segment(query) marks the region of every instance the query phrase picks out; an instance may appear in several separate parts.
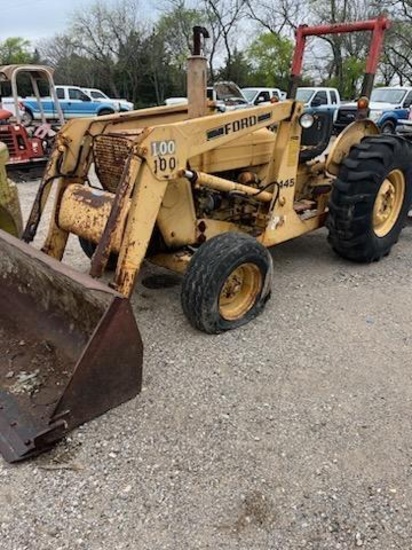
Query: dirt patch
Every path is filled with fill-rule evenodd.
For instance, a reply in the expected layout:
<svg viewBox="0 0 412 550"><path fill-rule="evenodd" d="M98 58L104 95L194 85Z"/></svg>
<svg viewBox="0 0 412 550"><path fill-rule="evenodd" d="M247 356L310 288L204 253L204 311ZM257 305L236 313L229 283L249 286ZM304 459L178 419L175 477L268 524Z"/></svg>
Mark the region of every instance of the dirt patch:
<svg viewBox="0 0 412 550"><path fill-rule="evenodd" d="M230 532L237 535L250 527L257 527L269 531L276 518L273 506L272 500L259 491L254 491L244 496L242 501L241 508L237 518L233 523L222 526L222 530Z"/></svg>
<svg viewBox="0 0 412 550"><path fill-rule="evenodd" d="M9 326L0 329L0 381L1 389L6 391L13 396L21 408L39 419L47 419L63 390L72 372L72 363L59 353L50 342L43 340L36 340L25 335L18 334Z"/></svg>

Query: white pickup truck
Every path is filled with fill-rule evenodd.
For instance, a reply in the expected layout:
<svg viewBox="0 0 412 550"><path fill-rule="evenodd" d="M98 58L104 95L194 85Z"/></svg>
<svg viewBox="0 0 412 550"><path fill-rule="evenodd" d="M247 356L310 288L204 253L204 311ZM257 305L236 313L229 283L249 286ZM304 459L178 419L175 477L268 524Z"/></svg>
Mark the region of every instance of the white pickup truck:
<svg viewBox="0 0 412 550"><path fill-rule="evenodd" d="M59 85L55 87L58 100L66 120L73 118L84 117L108 115L119 111L119 107L111 103L106 103L92 100L80 87ZM22 100L25 111L23 118L23 123L27 126L31 125L34 120L41 120L41 110L38 102L35 97L27 97ZM51 97L41 98L41 103L46 119L53 120L58 118L55 105Z"/></svg>
<svg viewBox="0 0 412 550"><path fill-rule="evenodd" d="M263 105L270 104L273 100L278 101L283 101L286 97L286 93L278 88L260 87L247 87L241 89L242 93L251 104L256 105Z"/></svg>
<svg viewBox="0 0 412 550"><path fill-rule="evenodd" d="M94 101L105 103L111 103L121 112L129 111L134 109L134 104L125 99L112 98L108 97L105 93L98 89L94 88L86 88L82 87L82 91L83 91Z"/></svg>
<svg viewBox="0 0 412 550"><path fill-rule="evenodd" d="M317 112L325 111L330 112L334 121L335 121L341 102L339 91L335 88L325 87L299 87L297 90L296 99L304 103L305 110L309 110Z"/></svg>

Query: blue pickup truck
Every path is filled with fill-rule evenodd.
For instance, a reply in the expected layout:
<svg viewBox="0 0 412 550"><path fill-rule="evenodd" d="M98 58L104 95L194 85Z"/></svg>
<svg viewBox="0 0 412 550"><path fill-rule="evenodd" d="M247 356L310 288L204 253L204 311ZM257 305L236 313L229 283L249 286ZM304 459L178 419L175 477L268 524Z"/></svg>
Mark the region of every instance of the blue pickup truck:
<svg viewBox="0 0 412 550"><path fill-rule="evenodd" d="M398 86L375 88L372 92L369 107L370 111L369 118L377 124L382 133L394 133L399 120L407 119L412 102L412 87ZM357 103L343 103L338 111L334 126L335 133L338 133L356 119Z"/></svg>
<svg viewBox="0 0 412 550"><path fill-rule="evenodd" d="M63 112L64 120L73 119L71 118L98 116L113 114L118 111L118 107L112 102L105 103L100 101L94 101L78 87L74 86L56 86L57 97ZM27 97L22 100L24 108L24 113L22 118L24 126L30 126L34 120L41 120L41 112L39 104L36 98L32 97ZM51 97L46 97L41 99L41 103L47 120L57 120L58 116L55 105Z"/></svg>

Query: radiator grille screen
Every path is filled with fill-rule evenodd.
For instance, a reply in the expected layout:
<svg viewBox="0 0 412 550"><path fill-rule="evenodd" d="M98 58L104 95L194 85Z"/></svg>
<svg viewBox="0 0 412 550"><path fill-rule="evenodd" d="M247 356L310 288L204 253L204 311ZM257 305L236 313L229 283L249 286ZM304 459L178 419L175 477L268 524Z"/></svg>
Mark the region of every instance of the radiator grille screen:
<svg viewBox="0 0 412 550"><path fill-rule="evenodd" d="M94 141L94 152L95 170L103 189L115 193L121 178L126 161L133 143L129 137L116 134L103 134L96 137Z"/></svg>

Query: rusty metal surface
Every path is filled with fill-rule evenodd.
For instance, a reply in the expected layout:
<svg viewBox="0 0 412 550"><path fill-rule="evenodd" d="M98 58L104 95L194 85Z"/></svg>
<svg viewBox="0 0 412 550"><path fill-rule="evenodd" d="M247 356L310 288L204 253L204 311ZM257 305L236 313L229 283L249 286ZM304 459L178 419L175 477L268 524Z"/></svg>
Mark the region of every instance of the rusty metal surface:
<svg viewBox="0 0 412 550"><path fill-rule="evenodd" d="M74 427L133 397L140 391L142 372L142 343L129 301L111 289L87 276L76 272L5 233L0 232L0 451L6 460L13 462L42 451Z"/></svg>
<svg viewBox="0 0 412 550"><path fill-rule="evenodd" d="M121 179L129 152L133 142L127 135L113 134L103 134L96 137L93 144L93 149L96 173L104 189L114 193Z"/></svg>
<svg viewBox="0 0 412 550"><path fill-rule="evenodd" d="M109 192L79 184L71 184L63 191L57 219L59 228L79 236L95 244L99 243L112 210L115 195ZM114 228L114 232L111 244L111 250L118 252L120 248L124 227L130 205L128 202L122 212L122 216L118 219Z"/></svg>
<svg viewBox="0 0 412 550"><path fill-rule="evenodd" d="M110 213L102 235L92 259L90 273L91 277L100 277L106 266L111 252L114 248L113 245L120 230L122 235L125 220L130 207L130 199L141 164L141 158L129 156L124 167L120 182L117 188Z"/></svg>

